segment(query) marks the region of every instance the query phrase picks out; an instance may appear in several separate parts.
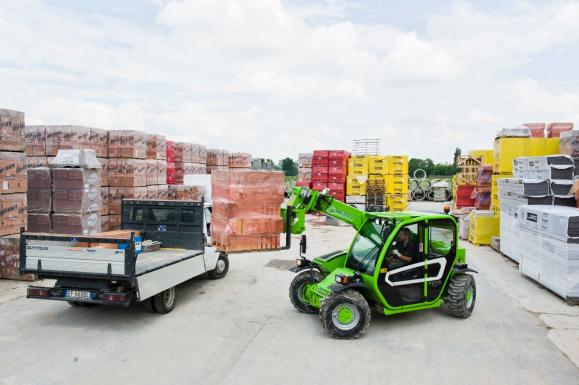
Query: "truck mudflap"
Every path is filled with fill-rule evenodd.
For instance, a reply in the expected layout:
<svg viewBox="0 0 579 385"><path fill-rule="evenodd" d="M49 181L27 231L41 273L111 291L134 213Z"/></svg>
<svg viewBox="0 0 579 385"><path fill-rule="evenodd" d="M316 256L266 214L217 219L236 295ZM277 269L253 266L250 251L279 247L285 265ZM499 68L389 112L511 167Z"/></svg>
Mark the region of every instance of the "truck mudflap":
<svg viewBox="0 0 579 385"><path fill-rule="evenodd" d="M79 288L30 286L27 289L26 298L49 300L65 301L77 303L86 303L106 305L123 306L128 307L134 294L133 292L109 292L101 290L88 289L84 288L80 289Z"/></svg>

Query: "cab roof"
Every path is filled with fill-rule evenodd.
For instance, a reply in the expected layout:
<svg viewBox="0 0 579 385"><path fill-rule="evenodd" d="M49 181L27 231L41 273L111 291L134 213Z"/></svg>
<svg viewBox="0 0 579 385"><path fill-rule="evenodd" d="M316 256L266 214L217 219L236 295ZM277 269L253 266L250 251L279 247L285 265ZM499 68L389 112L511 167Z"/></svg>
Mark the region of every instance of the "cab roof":
<svg viewBox="0 0 579 385"><path fill-rule="evenodd" d="M404 212L367 212L366 214L371 217L393 219L397 221L403 221L420 218L427 219L446 219L450 218L454 220L453 217L443 213L423 212L406 211Z"/></svg>

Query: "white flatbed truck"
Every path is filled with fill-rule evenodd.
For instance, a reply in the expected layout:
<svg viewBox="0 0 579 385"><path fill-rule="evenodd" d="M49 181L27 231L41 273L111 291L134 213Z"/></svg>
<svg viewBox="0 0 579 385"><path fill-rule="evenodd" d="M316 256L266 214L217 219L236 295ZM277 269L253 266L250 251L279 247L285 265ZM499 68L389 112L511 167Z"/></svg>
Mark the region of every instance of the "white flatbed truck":
<svg viewBox="0 0 579 385"><path fill-rule="evenodd" d="M172 311L176 302L175 287L181 283L206 273L212 279L223 278L229 270L228 255L207 245L208 233L207 221L208 211L202 202L151 200L122 200L122 229L131 231L125 235L75 235L30 233L22 232L20 243L21 272L37 274L41 279L56 279L54 287L28 286L27 298L66 301L73 306L89 306L95 304L128 306L132 303L143 302L148 310L163 314ZM142 238L161 242L161 249L153 251L139 251L142 239L134 235L138 230Z"/></svg>

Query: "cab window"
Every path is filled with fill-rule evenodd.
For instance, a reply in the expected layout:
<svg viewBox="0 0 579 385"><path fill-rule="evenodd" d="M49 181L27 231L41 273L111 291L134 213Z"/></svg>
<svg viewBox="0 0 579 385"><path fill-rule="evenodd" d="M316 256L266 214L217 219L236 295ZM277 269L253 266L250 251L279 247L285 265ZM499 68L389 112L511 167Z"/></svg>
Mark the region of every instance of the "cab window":
<svg viewBox="0 0 579 385"><path fill-rule="evenodd" d="M446 220L441 220L437 221L431 221L429 224L429 258L446 257L450 252L454 244L455 228L453 222Z"/></svg>

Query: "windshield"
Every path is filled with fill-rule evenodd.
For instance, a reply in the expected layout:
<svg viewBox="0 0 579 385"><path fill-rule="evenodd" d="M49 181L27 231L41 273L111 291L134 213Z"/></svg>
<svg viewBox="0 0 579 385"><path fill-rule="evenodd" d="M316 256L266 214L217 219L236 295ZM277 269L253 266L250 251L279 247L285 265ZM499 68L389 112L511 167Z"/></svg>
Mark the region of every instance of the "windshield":
<svg viewBox="0 0 579 385"><path fill-rule="evenodd" d="M390 234L394 226L386 219L380 218L376 218L367 222L356 236L351 248L347 263L347 267L351 268L365 274L373 275L376 262L386 240Z"/></svg>

